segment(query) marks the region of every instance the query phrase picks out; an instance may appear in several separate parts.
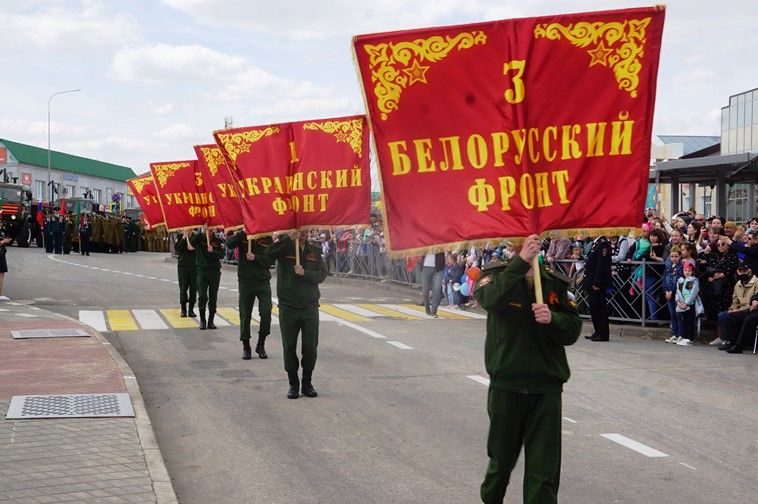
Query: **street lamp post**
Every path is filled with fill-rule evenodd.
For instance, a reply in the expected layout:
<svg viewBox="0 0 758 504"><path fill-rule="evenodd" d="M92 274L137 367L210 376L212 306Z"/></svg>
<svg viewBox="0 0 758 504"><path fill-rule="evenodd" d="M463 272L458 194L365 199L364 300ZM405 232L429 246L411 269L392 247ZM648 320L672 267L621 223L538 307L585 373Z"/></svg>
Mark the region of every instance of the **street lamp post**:
<svg viewBox="0 0 758 504"><path fill-rule="evenodd" d="M49 97L48 104L48 115L47 119L48 125L48 147L47 151L48 157L47 163L48 175L48 179L47 183L49 200L51 203L53 200L53 193L51 181L51 102L53 97L61 94L72 93L81 91L81 89L73 89L69 90L66 90L54 93Z"/></svg>

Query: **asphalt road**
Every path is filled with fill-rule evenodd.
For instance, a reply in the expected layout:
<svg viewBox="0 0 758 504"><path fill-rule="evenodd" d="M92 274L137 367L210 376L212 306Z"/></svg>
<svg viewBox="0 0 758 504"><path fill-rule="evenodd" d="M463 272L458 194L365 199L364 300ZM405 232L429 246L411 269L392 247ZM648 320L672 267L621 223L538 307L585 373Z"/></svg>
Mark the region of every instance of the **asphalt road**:
<svg viewBox="0 0 758 504"><path fill-rule="evenodd" d="M278 325L268 341L269 360L242 361L237 327L233 325L213 331L175 328L105 332L135 372L181 504L234 503L475 503L486 464L487 418L483 360L484 320L400 320L381 317L347 324L331 321L321 322L319 356L313 382L320 397L287 400ZM609 344L581 340L567 350L573 375L564 391L563 456L560 501L566 503L755 503L758 484L758 355L726 355L706 346L678 347L661 341L613 335ZM40 249L9 249L5 294L75 318L83 311L177 308L176 266L161 254L47 256ZM322 303L413 303L412 292L329 277L322 287ZM236 307L236 270L224 267L218 306ZM522 459L512 477L506 502L521 502Z"/></svg>

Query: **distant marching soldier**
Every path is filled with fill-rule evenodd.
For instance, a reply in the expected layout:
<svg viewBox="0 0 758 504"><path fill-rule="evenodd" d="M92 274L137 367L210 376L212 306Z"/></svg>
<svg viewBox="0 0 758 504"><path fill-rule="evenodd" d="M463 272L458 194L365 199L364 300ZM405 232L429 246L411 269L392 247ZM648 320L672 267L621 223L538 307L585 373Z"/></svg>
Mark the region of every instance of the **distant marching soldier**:
<svg viewBox="0 0 758 504"><path fill-rule="evenodd" d="M299 237L297 232L282 236L278 242L274 242L267 250L268 258L277 260L277 291L285 370L288 374L289 382L288 398L293 399L299 397L300 383L298 375L300 362L297 356L297 347L298 335L302 332L302 393L309 397L316 397L317 393L312 384L312 374L315 367L317 355L319 320L319 302L320 297L319 284L327 278L327 267L321 255L321 248L308 243L308 231L299 232L300 248L298 253L293 237ZM300 264L296 263L299 254Z"/></svg>
<svg viewBox="0 0 758 504"><path fill-rule="evenodd" d="M81 219L79 231L79 243L80 251L81 255L89 256L90 246L90 241L92 234L92 230L91 225L88 218L86 214L81 215Z"/></svg>
<svg viewBox="0 0 758 504"><path fill-rule="evenodd" d="M589 307L594 330L593 334L585 337L595 342L609 341L609 318L606 297L606 293L611 284L612 278L611 264L612 260L612 245L606 237L602 236L595 239L587 258L585 267L584 288L588 295Z"/></svg>
<svg viewBox="0 0 758 504"><path fill-rule="evenodd" d="M205 237L207 232L198 233L190 238L190 242L197 250L196 256L198 297L200 318L200 330L215 329L214 320L217 305L216 305L221 273L221 260L224 255L222 242L212 231L209 235L210 241ZM208 309L208 317L206 325L206 302Z"/></svg>
<svg viewBox="0 0 758 504"><path fill-rule="evenodd" d="M177 235L175 246L175 250L178 256L177 269L180 295L180 317L195 317L194 307L196 302L197 290L196 250L189 242L190 236L190 232L186 229L182 235ZM186 308L189 302L189 309Z"/></svg>
<svg viewBox="0 0 758 504"><path fill-rule="evenodd" d="M63 223L61 221L61 217L56 213L53 217L51 223L51 232L53 240L53 253L58 255L62 254Z"/></svg>
<svg viewBox="0 0 758 504"><path fill-rule="evenodd" d="M229 249L237 248L239 252L237 272L239 293L240 331L240 339L243 344L243 360L251 360L252 352L250 343L251 333L251 320L255 299L258 298L258 309L260 324L257 343L255 351L261 359L266 359L265 344L266 337L270 334L272 304L270 280L270 262L266 255L266 250L272 243L271 237L263 237L248 241L244 230L241 230L227 239L227 245ZM248 251L248 245L253 249Z"/></svg>

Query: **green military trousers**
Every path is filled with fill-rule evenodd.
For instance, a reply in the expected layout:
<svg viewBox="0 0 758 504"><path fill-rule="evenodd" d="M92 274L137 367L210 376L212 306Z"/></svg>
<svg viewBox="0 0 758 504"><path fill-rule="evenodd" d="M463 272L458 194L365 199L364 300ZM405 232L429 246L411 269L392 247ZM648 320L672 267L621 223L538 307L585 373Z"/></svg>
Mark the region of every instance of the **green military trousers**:
<svg viewBox="0 0 758 504"><path fill-rule="evenodd" d="M490 425L487 448L490 460L480 492L482 501L487 504L502 504L511 474L523 445L525 453L525 465L523 503L544 504L557 503L561 460L562 397L560 393L546 394L523 394L490 388L488 394L488 410Z"/></svg>
<svg viewBox="0 0 758 504"><path fill-rule="evenodd" d="M180 294L180 304L184 304L189 302L191 306L194 306L197 294L197 279L196 268L192 267L178 267L178 279Z"/></svg>
<svg viewBox="0 0 758 504"><path fill-rule="evenodd" d="M239 283L240 341L249 341L251 337L251 319L255 300L258 299L258 311L260 323L259 335L266 336L270 334L272 303L271 285L268 281L253 284Z"/></svg>
<svg viewBox="0 0 758 504"><path fill-rule="evenodd" d="M221 271L197 269L197 276L198 298L199 310L204 311L207 303L208 309L211 313L216 311L217 296L220 282Z"/></svg>
<svg viewBox="0 0 758 504"><path fill-rule="evenodd" d="M302 332L302 369L307 370L314 370L317 356L319 321L319 312L316 306L305 308L294 308L280 305L279 310L280 327L282 339L285 370L289 373L298 371L300 363L297 356L297 347L298 335Z"/></svg>

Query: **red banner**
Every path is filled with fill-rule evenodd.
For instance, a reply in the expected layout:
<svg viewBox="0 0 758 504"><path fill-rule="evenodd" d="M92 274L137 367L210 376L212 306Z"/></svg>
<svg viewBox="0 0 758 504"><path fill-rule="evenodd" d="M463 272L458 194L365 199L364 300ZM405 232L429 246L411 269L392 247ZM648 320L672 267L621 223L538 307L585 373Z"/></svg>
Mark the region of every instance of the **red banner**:
<svg viewBox="0 0 758 504"><path fill-rule="evenodd" d="M197 168L197 160L186 160L154 163L150 164L166 226L169 231L198 227L204 225L211 227L222 225L217 212L212 195L204 185L201 172Z"/></svg>
<svg viewBox="0 0 758 504"><path fill-rule="evenodd" d="M193 146L198 158L197 165L208 191L212 193L221 222L225 230L235 230L243 227L242 211L239 197L236 188L236 183L227 167L223 153L217 144Z"/></svg>
<svg viewBox="0 0 758 504"><path fill-rule="evenodd" d="M214 136L226 158L239 195L242 200L242 215L247 235L256 236L294 229L361 225L368 223L370 208L370 177L368 161L368 132L364 115L214 131Z"/></svg>
<svg viewBox="0 0 758 504"><path fill-rule="evenodd" d="M292 123L295 153L294 164L294 181L290 197L291 205L296 213L296 228L307 228L353 227L368 224L371 204L369 154L369 134L366 116L354 116Z"/></svg>
<svg viewBox="0 0 758 504"><path fill-rule="evenodd" d="M148 173L126 181L128 185L143 213L143 219L149 230L157 226L164 225L164 219L153 178L152 173Z"/></svg>
<svg viewBox="0 0 758 504"><path fill-rule="evenodd" d="M656 80L664 17L664 7L657 7L530 18L360 36L353 38L354 48L377 151L388 234L386 242L395 254L442 248L447 244L504 237L521 237L550 230L590 229L594 234L619 233L638 226L647 187Z"/></svg>

